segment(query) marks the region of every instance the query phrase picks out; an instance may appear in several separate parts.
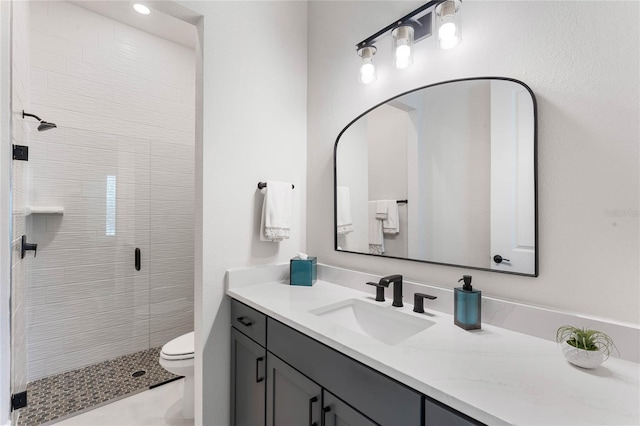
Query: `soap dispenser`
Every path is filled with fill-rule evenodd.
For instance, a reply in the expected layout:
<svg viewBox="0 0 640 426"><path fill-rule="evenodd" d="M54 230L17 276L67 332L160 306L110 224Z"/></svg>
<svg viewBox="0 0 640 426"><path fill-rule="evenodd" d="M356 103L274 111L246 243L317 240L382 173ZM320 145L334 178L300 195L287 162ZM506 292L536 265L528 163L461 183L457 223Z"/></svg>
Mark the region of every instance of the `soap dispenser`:
<svg viewBox="0 0 640 426"><path fill-rule="evenodd" d="M473 290L471 283L472 275L465 275L457 282L464 281L463 287L458 287L454 289L454 323L465 330L481 329L481 291L477 290Z"/></svg>

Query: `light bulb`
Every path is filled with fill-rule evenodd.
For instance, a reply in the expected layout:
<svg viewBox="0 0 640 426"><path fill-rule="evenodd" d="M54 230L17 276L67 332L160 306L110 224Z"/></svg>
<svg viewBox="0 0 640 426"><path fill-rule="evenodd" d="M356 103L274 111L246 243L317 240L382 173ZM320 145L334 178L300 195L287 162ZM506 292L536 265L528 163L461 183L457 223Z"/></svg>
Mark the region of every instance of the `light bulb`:
<svg viewBox="0 0 640 426"><path fill-rule="evenodd" d="M372 74L361 74L361 76L360 81L364 84L369 84L377 80L374 73L370 73Z"/></svg>
<svg viewBox="0 0 640 426"><path fill-rule="evenodd" d="M143 4L137 3L133 5L134 10L139 13L145 15L149 15L151 12L150 8Z"/></svg>
<svg viewBox="0 0 640 426"><path fill-rule="evenodd" d="M411 48L407 45L401 45L396 48L396 68L402 69L407 68L410 64Z"/></svg>
<svg viewBox="0 0 640 426"><path fill-rule="evenodd" d="M414 31L412 27L408 25L402 25L392 31L394 51L395 51L395 68L402 69L409 67L413 62L413 54L412 50L413 42L413 35Z"/></svg>
<svg viewBox="0 0 640 426"><path fill-rule="evenodd" d="M399 58L406 59L410 56L411 52L411 48L407 45L401 45L397 47L396 52L396 58Z"/></svg>
<svg viewBox="0 0 640 426"><path fill-rule="evenodd" d="M377 78L375 66L373 62L373 57L376 52L376 48L373 46L366 46L358 49L358 55L362 57L362 63L360 67L359 77L359 81L364 84L369 84L377 80Z"/></svg>
<svg viewBox="0 0 640 426"><path fill-rule="evenodd" d="M461 41L461 29L460 6L461 4L459 0L446 0L438 5L436 9L437 32L439 45L441 49L450 49L458 45Z"/></svg>
<svg viewBox="0 0 640 426"><path fill-rule="evenodd" d="M376 81L376 73L375 67L370 58L365 58L363 63L360 69L360 81L364 84L369 84Z"/></svg>
<svg viewBox="0 0 640 426"><path fill-rule="evenodd" d="M371 63L364 63L361 68L361 74L364 75L373 75L375 72L375 68L373 64Z"/></svg>
<svg viewBox="0 0 640 426"><path fill-rule="evenodd" d="M443 24L440 28L438 32L440 40L441 39L450 39L455 37L456 33L456 27L455 23L451 22L448 22Z"/></svg>

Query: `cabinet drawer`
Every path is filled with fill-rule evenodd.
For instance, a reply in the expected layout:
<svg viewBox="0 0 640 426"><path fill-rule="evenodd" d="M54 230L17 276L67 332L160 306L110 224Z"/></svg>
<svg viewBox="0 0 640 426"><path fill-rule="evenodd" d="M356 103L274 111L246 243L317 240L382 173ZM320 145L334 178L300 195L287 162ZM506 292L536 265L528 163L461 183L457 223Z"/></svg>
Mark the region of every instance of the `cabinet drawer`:
<svg viewBox="0 0 640 426"><path fill-rule="evenodd" d="M252 308L233 299L231 301L231 325L235 328L261 345L266 347L266 316Z"/></svg>
<svg viewBox="0 0 640 426"><path fill-rule="evenodd" d="M346 401L357 410L365 414L375 422L381 425L420 425L422 418L422 395L370 368L334 350L275 320L268 318L267 326L269 335L268 350L338 397Z"/></svg>

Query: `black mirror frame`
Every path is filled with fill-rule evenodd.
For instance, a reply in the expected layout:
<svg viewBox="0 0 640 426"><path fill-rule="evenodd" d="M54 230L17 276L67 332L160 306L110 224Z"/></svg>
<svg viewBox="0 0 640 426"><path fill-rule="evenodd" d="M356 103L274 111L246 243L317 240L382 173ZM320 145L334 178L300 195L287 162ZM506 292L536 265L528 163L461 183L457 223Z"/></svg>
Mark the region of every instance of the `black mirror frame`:
<svg viewBox="0 0 640 426"><path fill-rule="evenodd" d="M334 240L334 251L345 253L350 253L376 257L381 258L396 259L454 267L530 277L539 277L539 246L538 193L538 135L537 102L534 94L530 87L520 80L506 77L490 76L488 77L474 77L444 81L424 86L404 92L375 105L353 119L339 134L334 145L333 165L334 213L334 224L333 228ZM471 81L476 80L500 80L513 82L522 86L528 91L532 99L533 104L534 124L534 138L533 143L534 157L534 215L535 265L533 274L490 269L486 268L446 263L392 256L378 255L371 254L346 250L338 250L337 217L337 153L338 143L343 133L357 121L371 111L388 102L410 93L428 88L456 82Z"/></svg>

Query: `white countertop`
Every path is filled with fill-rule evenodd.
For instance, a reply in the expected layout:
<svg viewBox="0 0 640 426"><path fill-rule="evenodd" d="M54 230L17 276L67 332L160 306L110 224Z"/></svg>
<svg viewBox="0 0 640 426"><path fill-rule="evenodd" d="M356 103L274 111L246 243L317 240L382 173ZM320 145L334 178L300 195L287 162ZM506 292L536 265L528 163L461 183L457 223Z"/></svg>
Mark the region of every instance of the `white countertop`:
<svg viewBox="0 0 640 426"><path fill-rule="evenodd" d="M452 316L427 309L429 302L425 301L426 314L416 314L406 302L403 308L393 308L389 299L383 303L376 302L370 294L319 280L312 287L292 286L278 281L227 289L228 295L305 334L389 376L410 387L486 424L579 425L640 425L640 364L611 358L595 370L585 370L573 366L565 360L558 345L549 341L493 326L483 324L481 330L466 331L454 325ZM352 298L359 299L420 318L426 318L437 323L394 347L360 334L308 312L314 309Z"/></svg>

